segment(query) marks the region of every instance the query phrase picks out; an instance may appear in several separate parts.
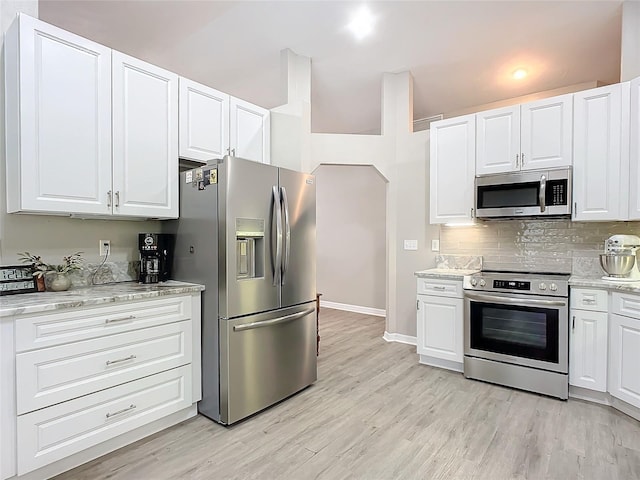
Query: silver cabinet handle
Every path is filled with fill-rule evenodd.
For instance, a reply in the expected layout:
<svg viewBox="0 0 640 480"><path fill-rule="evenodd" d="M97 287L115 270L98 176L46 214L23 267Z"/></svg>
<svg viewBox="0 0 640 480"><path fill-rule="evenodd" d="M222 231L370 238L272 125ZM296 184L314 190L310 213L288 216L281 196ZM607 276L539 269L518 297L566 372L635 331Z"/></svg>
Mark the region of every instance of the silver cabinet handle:
<svg viewBox="0 0 640 480"><path fill-rule="evenodd" d="M520 164L519 166L519 154L516 154L516 168L519 168Z"/></svg>
<svg viewBox="0 0 640 480"><path fill-rule="evenodd" d="M115 207L119 207L120 199L120 195L119 191L116 191L115 194Z"/></svg>
<svg viewBox="0 0 640 480"><path fill-rule="evenodd" d="M123 362L135 359L136 357L137 359L136 355L133 355L133 354L126 357L114 360L110 360L106 361L106 364L107 366Z"/></svg>
<svg viewBox="0 0 640 480"><path fill-rule="evenodd" d="M112 413L106 413L106 418L110 418L114 416L119 415L126 412L130 411L136 408L137 408L135 404L131 404L130 406Z"/></svg>
<svg viewBox="0 0 640 480"><path fill-rule="evenodd" d="M235 154L236 150L234 147L232 150L231 148L231 156L234 156L235 158L236 152Z"/></svg>
<svg viewBox="0 0 640 480"><path fill-rule="evenodd" d="M112 203L112 192L110 189L107 193L107 207L111 207Z"/></svg>
<svg viewBox="0 0 640 480"><path fill-rule="evenodd" d="M596 304L596 300L594 299L583 298L582 303L586 305L592 305Z"/></svg>
<svg viewBox="0 0 640 480"><path fill-rule="evenodd" d="M419 300L416 300L416 308L417 310L421 309L419 307Z"/></svg>
<svg viewBox="0 0 640 480"><path fill-rule="evenodd" d="M126 321L135 319L136 317L133 315L129 315L129 316L111 319L108 318L105 320L105 324L109 324L114 323Z"/></svg>
<svg viewBox="0 0 640 480"><path fill-rule="evenodd" d="M279 190L277 186L272 186L273 206L276 216L276 246L275 259L273 259L273 286L278 286L281 281L282 248L283 238L282 216L281 205Z"/></svg>
<svg viewBox="0 0 640 480"><path fill-rule="evenodd" d="M572 319L572 330L575 329L575 318L577 317L573 316Z"/></svg>
<svg viewBox="0 0 640 480"><path fill-rule="evenodd" d="M474 209L475 208L471 207L471 218L474 218Z"/></svg>
<svg viewBox="0 0 640 480"><path fill-rule="evenodd" d="M284 226L284 240L283 251L282 274L282 285L286 284L285 283L285 279L289 264L291 234L288 201L285 187L280 187L280 192L284 209L284 220L283 218Z"/></svg>
<svg viewBox="0 0 640 480"><path fill-rule="evenodd" d="M258 328L271 326L295 320L303 317L316 311L315 307L300 312L269 320L254 322L249 323L235 326L233 328L234 331L240 331Z"/></svg>
<svg viewBox="0 0 640 480"><path fill-rule="evenodd" d="M446 290L446 287L442 286L432 286L432 289L442 291Z"/></svg>
<svg viewBox="0 0 640 480"><path fill-rule="evenodd" d="M523 152L521 155L521 167L524 167L525 163L525 156Z"/></svg>
<svg viewBox="0 0 640 480"><path fill-rule="evenodd" d="M541 175L540 181L539 196L540 211L545 213L546 207L546 177L545 175Z"/></svg>

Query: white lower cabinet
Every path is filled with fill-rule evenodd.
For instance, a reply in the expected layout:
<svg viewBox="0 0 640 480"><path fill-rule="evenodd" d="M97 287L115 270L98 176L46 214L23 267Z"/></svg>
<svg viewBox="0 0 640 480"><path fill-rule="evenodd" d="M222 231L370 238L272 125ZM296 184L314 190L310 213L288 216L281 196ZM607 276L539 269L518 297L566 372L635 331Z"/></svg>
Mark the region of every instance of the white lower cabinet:
<svg viewBox="0 0 640 480"><path fill-rule="evenodd" d="M427 282L429 287L440 293L427 295L419 293L417 297L417 352L421 357L421 363L432 364L461 371L463 359L463 312L462 281L431 280ZM418 278L418 292L424 291L426 279ZM443 360L446 362L440 362L436 360Z"/></svg>
<svg viewBox="0 0 640 480"><path fill-rule="evenodd" d="M610 325L609 385L610 394L640 409L640 318L631 318L612 313Z"/></svg>
<svg viewBox="0 0 640 480"><path fill-rule="evenodd" d="M607 391L607 337L608 313L583 310L572 310L571 320L570 351L570 361L569 381L571 385L603 392Z"/></svg>
<svg viewBox="0 0 640 480"><path fill-rule="evenodd" d="M191 393L191 366L184 366L144 378L122 385L84 396L18 417L18 474L21 475L73 454L153 421L190 406L192 402Z"/></svg>
<svg viewBox="0 0 640 480"><path fill-rule="evenodd" d="M2 332L13 341L10 345L3 341L0 357L2 361L3 387L2 398L14 399L10 421L17 427L15 431L0 431L3 446L10 442L16 445L11 466L0 473L0 478L31 473L40 478L49 477L78 464L131 442L141 427L162 429L195 414L195 403L201 399L200 378L200 293L169 295L152 299L127 301L109 305L62 309L43 313L18 315L10 319L11 332ZM111 449L99 445L108 440ZM8 412L3 409L4 420Z"/></svg>

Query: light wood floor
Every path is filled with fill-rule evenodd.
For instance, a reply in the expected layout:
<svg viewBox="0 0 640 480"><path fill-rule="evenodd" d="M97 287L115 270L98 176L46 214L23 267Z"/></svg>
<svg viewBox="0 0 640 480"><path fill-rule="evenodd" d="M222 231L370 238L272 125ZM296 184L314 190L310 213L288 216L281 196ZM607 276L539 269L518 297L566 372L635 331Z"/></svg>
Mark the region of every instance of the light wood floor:
<svg viewBox="0 0 640 480"><path fill-rule="evenodd" d="M263 479L489 479L586 479L603 480L640 478L640 423L610 408L575 400L562 401L470 380L458 374L418 364L415 347L383 341L384 319L326 309L320 313L321 339L318 383L288 400L228 429L199 416L57 477L61 479Z"/></svg>

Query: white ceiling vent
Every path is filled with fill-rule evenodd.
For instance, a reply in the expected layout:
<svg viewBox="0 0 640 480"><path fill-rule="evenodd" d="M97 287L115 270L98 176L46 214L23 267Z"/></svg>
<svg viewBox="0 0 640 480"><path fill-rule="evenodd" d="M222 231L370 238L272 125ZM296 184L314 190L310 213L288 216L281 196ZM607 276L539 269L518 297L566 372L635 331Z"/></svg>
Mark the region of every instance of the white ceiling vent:
<svg viewBox="0 0 640 480"><path fill-rule="evenodd" d="M443 119L443 114L440 114L432 116L426 118L414 120L413 123L413 131L415 132L419 131L428 130L430 127L431 122Z"/></svg>

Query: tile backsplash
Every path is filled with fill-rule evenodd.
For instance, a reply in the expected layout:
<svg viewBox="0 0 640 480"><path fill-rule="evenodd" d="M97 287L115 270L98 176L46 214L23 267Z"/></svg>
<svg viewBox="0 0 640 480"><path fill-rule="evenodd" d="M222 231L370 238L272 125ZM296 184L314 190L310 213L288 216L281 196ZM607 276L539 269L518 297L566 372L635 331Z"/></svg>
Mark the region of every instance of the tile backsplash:
<svg viewBox="0 0 640 480"><path fill-rule="evenodd" d="M640 235L640 222L572 222L568 220L552 219L517 219L511 220L490 221L480 222L476 225L460 227L442 226L440 232L440 254L483 255L483 268L499 270L561 272L584 276L599 276L604 274L599 265L598 255L603 252L605 239L614 234L629 234Z"/></svg>

